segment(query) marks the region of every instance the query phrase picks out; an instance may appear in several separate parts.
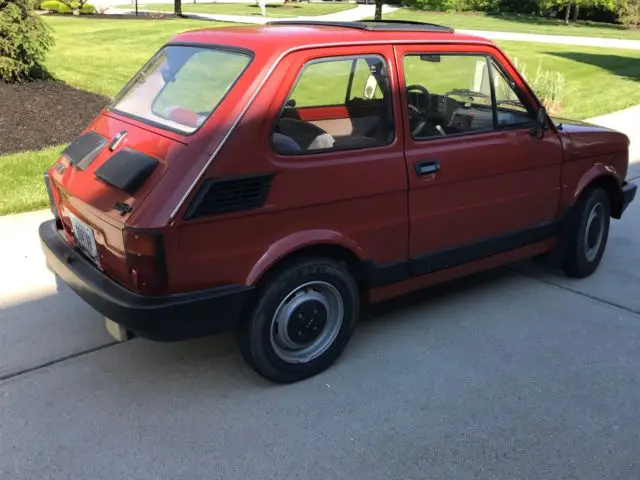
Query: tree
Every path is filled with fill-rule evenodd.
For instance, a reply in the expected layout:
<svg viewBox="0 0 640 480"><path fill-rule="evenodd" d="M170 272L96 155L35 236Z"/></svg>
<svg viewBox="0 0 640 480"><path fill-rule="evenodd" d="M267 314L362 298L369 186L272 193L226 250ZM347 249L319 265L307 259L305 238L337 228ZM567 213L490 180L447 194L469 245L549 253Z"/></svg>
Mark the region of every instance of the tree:
<svg viewBox="0 0 640 480"><path fill-rule="evenodd" d="M182 16L182 7L181 0L174 0L174 14L177 16Z"/></svg>
<svg viewBox="0 0 640 480"><path fill-rule="evenodd" d="M618 8L619 17L621 22L627 25L632 25L638 27L640 26L640 0L620 0L619 9Z"/></svg>
<svg viewBox="0 0 640 480"><path fill-rule="evenodd" d="M383 0L375 0L375 13L374 18L377 22L382 20L382 14Z"/></svg>
<svg viewBox="0 0 640 480"><path fill-rule="evenodd" d="M66 5L70 10L72 10L74 15L79 15L81 10L84 5L88 3L88 0L59 0L62 4Z"/></svg>
<svg viewBox="0 0 640 480"><path fill-rule="evenodd" d="M44 23L40 17L33 12L36 6L35 0L0 0L0 79L8 82L45 76L44 60L47 52L54 43L51 31Z"/></svg>
<svg viewBox="0 0 640 480"><path fill-rule="evenodd" d="M581 7L600 7L607 8L613 11L620 0L540 0L540 6L544 9L554 7L565 7L565 23L569 24L571 17L572 8L574 13L574 20L578 20L579 11Z"/></svg>

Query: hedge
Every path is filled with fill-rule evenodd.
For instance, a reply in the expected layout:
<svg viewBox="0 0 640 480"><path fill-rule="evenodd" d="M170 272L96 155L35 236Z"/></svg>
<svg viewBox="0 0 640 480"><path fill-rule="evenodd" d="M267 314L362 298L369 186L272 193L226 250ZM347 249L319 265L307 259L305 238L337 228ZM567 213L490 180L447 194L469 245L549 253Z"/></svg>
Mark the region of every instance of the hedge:
<svg viewBox="0 0 640 480"><path fill-rule="evenodd" d="M72 7L70 7L64 3L58 0L46 0L41 3L40 7L42 10L46 10L62 14L71 14L78 6L78 2L74 1L70 3ZM82 14L90 14L95 13L95 8L92 4L86 3L81 7L80 12Z"/></svg>

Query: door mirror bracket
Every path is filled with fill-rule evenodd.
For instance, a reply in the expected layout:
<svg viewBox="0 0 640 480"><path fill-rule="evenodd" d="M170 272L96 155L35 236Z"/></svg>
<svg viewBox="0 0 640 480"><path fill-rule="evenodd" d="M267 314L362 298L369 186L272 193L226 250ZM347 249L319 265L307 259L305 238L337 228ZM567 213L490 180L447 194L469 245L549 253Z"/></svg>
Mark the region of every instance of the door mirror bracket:
<svg viewBox="0 0 640 480"><path fill-rule="evenodd" d="M536 113L535 125L531 131L531 135L537 138L541 139L544 137L544 133L547 127L547 112L545 107L541 106Z"/></svg>

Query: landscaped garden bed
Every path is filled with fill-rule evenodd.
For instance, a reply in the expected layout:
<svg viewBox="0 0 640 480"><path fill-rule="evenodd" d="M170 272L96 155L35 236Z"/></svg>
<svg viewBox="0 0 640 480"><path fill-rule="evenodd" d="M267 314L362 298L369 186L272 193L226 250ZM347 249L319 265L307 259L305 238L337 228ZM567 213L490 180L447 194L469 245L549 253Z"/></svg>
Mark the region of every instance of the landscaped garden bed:
<svg viewBox="0 0 640 480"><path fill-rule="evenodd" d="M37 150L54 145L70 142L106 104L109 100L107 97L72 87L62 82L51 80L43 80L12 84L0 83L0 130L2 137L0 144L0 155L27 150Z"/></svg>

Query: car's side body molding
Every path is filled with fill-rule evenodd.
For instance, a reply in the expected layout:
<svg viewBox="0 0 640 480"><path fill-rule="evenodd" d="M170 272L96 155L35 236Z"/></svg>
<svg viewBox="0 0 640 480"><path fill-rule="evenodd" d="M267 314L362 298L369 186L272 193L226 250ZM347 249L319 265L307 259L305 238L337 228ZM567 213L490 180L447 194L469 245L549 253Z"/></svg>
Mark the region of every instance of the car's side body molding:
<svg viewBox="0 0 640 480"><path fill-rule="evenodd" d="M480 260L499 254L514 250L552 238L559 231L562 221L553 221L534 226L528 229L511 232L501 235L487 238L474 242L434 252L428 252L410 259L381 265L371 263L368 269L372 274L371 282L372 286L379 287L390 285L402 281Z"/></svg>

